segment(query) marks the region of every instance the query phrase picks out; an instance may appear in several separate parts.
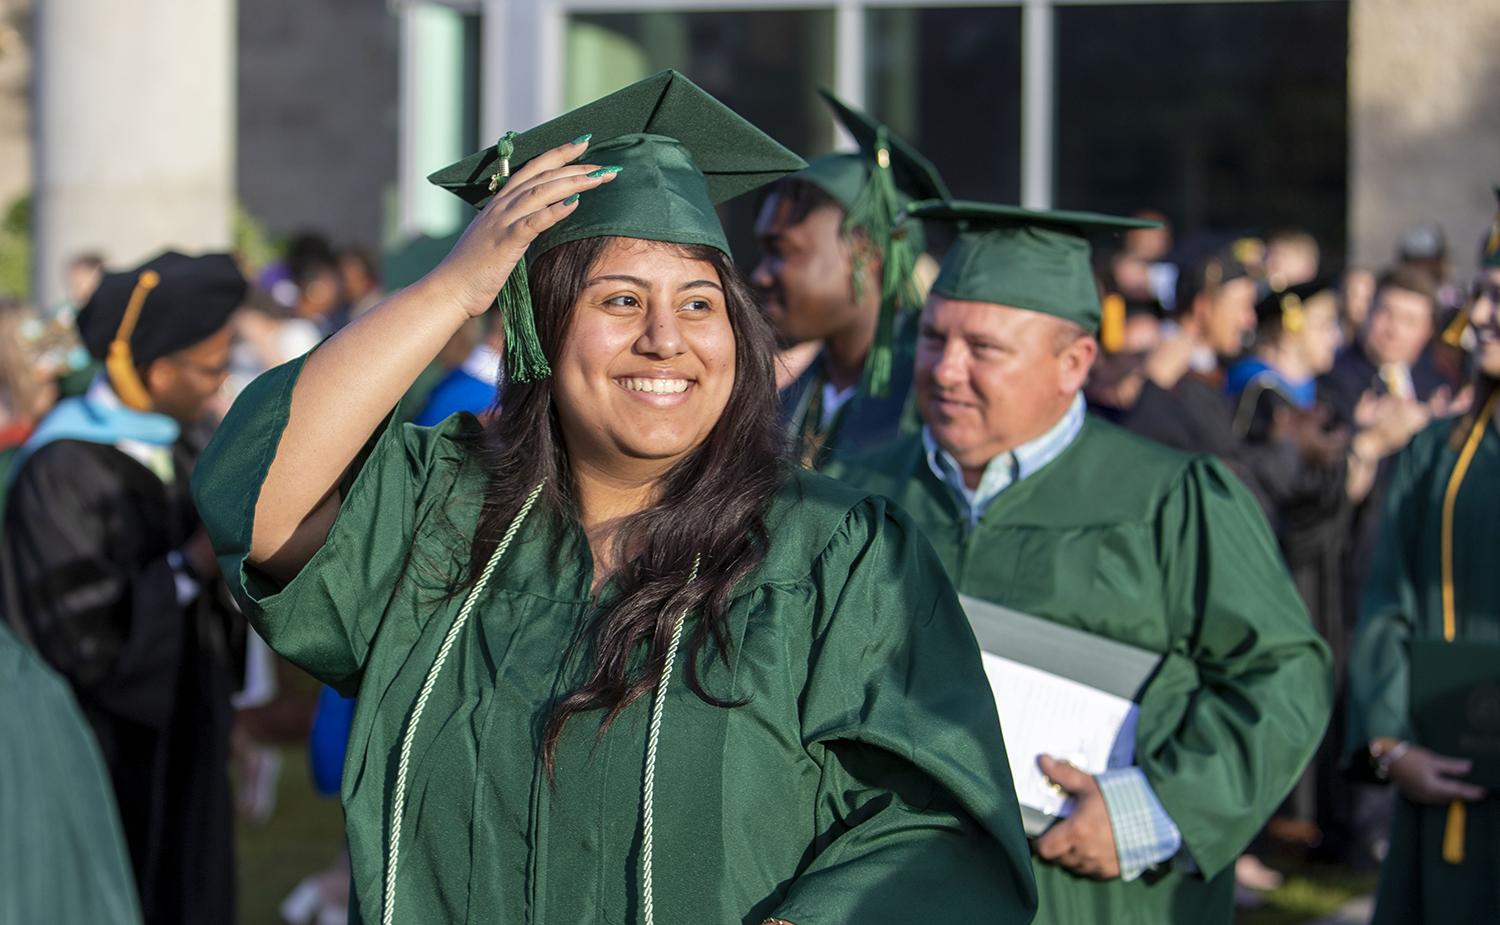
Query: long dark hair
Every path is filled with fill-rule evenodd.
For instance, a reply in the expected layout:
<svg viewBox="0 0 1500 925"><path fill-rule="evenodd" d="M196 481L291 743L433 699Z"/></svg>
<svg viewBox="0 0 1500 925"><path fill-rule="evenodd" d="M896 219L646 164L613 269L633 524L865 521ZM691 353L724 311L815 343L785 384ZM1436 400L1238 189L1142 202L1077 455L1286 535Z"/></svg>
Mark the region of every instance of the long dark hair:
<svg viewBox="0 0 1500 925"><path fill-rule="evenodd" d="M554 706L543 733L543 759L550 774L563 726L577 714L602 709L601 735L626 707L660 681L675 620L690 609L698 616L687 639L686 679L691 690L704 701L719 706L733 706L703 689L698 659L711 643L718 658L729 659L727 604L736 583L765 557L767 542L763 518L782 476L780 439L775 406L774 345L770 329L734 264L720 251L708 246L664 245L677 248L684 257L710 262L718 271L735 340L736 364L731 393L724 412L703 443L664 475L654 504L626 519L614 536L619 597L608 611L597 615L592 643L592 664L587 681ZM483 507L471 548L465 585L472 585L532 488L546 480L537 515L576 518L578 507L550 379L507 385L500 412L485 429L479 455L488 475ZM612 238L598 237L562 244L541 255L529 267L537 331L545 355L557 358L570 327L577 302L594 265ZM643 644L647 658L632 671L632 657ZM688 581L696 557L700 562L696 580Z"/></svg>

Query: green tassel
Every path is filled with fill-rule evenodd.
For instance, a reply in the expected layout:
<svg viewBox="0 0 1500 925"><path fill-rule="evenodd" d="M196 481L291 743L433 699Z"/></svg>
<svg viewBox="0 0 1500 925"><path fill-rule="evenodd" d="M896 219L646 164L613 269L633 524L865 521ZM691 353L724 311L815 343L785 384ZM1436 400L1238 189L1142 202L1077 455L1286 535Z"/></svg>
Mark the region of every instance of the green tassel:
<svg viewBox="0 0 1500 925"><path fill-rule="evenodd" d="M548 378L552 371L538 339L524 256L511 273L497 299L505 330L505 358L508 381L525 382Z"/></svg>
<svg viewBox="0 0 1500 925"><path fill-rule="evenodd" d="M898 227L900 203L891 167L887 137L883 128L876 133L876 160L869 178L847 214L842 229L854 252L851 284L856 301L863 299L866 257L852 240L856 231L863 231L871 250L882 255L881 302L875 337L865 364L864 389L872 397L883 397L888 393L893 367L894 334L897 318L901 313L916 308L920 300L915 286L914 273L917 256L910 240Z"/></svg>
<svg viewBox="0 0 1500 925"><path fill-rule="evenodd" d="M508 277L496 300L505 331L505 362L508 381L527 382L550 377L551 370L538 338L524 255ZM496 173L491 177L490 192L496 192L510 176L510 159L514 152L515 132L507 132L496 144L498 163Z"/></svg>

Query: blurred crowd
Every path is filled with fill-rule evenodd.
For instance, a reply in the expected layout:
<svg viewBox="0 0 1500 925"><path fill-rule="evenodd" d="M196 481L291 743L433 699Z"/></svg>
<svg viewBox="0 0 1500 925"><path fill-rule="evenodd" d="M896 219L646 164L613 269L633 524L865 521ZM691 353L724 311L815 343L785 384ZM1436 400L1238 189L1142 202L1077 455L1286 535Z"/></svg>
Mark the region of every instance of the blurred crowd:
<svg viewBox="0 0 1500 925"><path fill-rule="evenodd" d="M1211 237L1174 244L1168 228L1129 232L1098 268L1105 306L1104 347L1087 393L1093 409L1127 427L1179 449L1212 453L1223 459L1259 499L1300 595L1334 656L1336 690L1341 690L1367 572L1378 536L1393 457L1434 419L1461 414L1471 405L1468 305L1473 294L1454 275L1444 233L1434 224L1406 230L1388 266L1329 272L1320 243L1307 231L1281 227L1261 236ZM1339 703L1321 749L1255 850L1273 847L1369 870L1387 851L1388 795L1345 766L1343 708ZM1243 903L1282 879L1251 854L1237 868ZM1110 343L1109 312L1116 313L1116 333Z"/></svg>

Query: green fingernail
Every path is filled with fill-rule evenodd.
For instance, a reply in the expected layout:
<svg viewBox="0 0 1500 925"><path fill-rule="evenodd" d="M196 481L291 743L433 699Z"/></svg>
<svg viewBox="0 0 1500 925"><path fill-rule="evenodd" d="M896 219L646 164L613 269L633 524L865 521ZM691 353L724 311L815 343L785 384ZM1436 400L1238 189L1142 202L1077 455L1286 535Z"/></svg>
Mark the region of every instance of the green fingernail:
<svg viewBox="0 0 1500 925"><path fill-rule="evenodd" d="M608 175L616 174L623 169L621 166L605 166L590 172L585 176L592 178L599 178Z"/></svg>
<svg viewBox="0 0 1500 925"><path fill-rule="evenodd" d="M580 197L580 193L575 193L568 197L562 201L562 205L570 205L578 201Z"/></svg>
<svg viewBox="0 0 1500 925"><path fill-rule="evenodd" d="M591 139L592 135L591 133L585 133L574 139L571 143L575 145L587 143Z"/></svg>

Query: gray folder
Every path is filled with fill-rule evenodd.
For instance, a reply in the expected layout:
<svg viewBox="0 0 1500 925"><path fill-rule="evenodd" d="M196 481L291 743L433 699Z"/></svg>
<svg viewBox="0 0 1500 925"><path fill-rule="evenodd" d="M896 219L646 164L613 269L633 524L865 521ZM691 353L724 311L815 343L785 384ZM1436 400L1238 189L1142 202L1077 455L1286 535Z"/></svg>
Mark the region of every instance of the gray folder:
<svg viewBox="0 0 1500 925"><path fill-rule="evenodd" d="M960 599L980 647L985 651L1138 703L1145 686L1155 673L1163 657L1157 653L960 594ZM1053 822L1054 818L1022 805L1021 812L1027 835L1035 838Z"/></svg>

